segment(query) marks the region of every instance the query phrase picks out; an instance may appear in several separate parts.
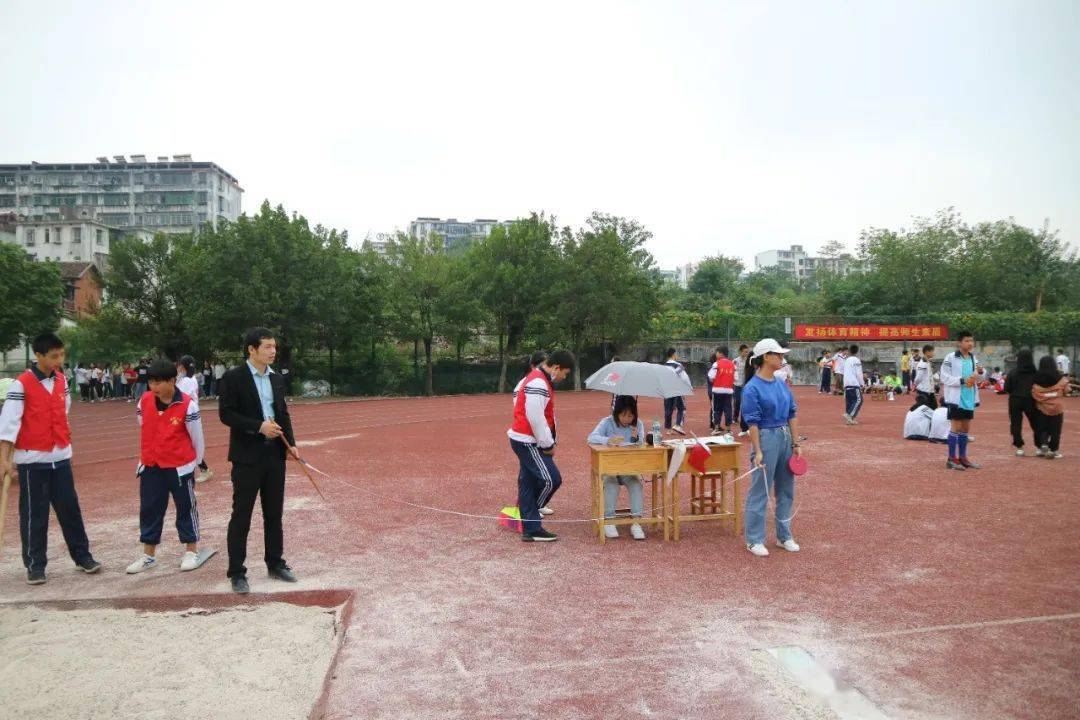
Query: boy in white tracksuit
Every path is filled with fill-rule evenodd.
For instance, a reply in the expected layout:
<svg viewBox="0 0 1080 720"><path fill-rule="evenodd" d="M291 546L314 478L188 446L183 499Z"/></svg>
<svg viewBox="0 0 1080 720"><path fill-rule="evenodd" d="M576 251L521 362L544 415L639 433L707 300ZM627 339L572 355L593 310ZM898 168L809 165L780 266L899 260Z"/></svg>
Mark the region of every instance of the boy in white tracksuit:
<svg viewBox="0 0 1080 720"><path fill-rule="evenodd" d="M863 404L863 388L865 384L861 361L857 356L859 348L856 344L849 347L848 355L843 364L843 377L845 400L845 408L844 419L848 425L858 424L856 418Z"/></svg>
<svg viewBox="0 0 1080 720"><path fill-rule="evenodd" d="M951 428L948 438L948 453L947 468L956 470L977 469L981 466L967 458L968 434L975 410L979 406L978 379L986 373L973 353L974 341L972 333L964 331L958 334L958 350L945 355L939 373L943 388L944 404L947 409Z"/></svg>

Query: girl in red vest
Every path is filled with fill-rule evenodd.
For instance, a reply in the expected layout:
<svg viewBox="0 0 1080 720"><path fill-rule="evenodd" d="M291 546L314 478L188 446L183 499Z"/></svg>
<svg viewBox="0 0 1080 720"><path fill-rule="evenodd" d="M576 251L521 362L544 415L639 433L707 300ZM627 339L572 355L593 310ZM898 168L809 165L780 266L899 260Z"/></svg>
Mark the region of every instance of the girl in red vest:
<svg viewBox="0 0 1080 720"><path fill-rule="evenodd" d="M574 357L568 350L557 350L540 366L527 375L515 400L513 423L507 434L520 465L518 502L522 523L522 540L526 542L550 542L557 539L556 535L542 528L540 508L544 507L561 485L561 475L554 461L556 430L554 392L554 383L564 380L574 367Z"/></svg>
<svg viewBox="0 0 1080 720"><path fill-rule="evenodd" d="M129 574L139 573L157 566L156 549L160 541L170 493L173 498L176 511L176 526L181 543L187 544L180 566L181 571L195 570L213 555L213 551L199 552L197 545L199 538L199 520L194 485L194 472L204 454L204 440L197 400L176 388L177 368L170 360L160 358L152 363L147 372L150 390L137 399L137 417L141 430L141 449L138 473L140 480L140 541L144 546L144 553L126 569Z"/></svg>
<svg viewBox="0 0 1080 720"><path fill-rule="evenodd" d="M66 380L61 371L65 356L64 343L52 332L35 337L31 345L37 362L10 385L0 418L0 481L17 467L19 486L19 513L23 563L27 571L27 582L32 585L44 584L50 503L54 509L72 560L85 573L96 573L102 566L91 555L71 468L72 453L68 420L70 401Z"/></svg>

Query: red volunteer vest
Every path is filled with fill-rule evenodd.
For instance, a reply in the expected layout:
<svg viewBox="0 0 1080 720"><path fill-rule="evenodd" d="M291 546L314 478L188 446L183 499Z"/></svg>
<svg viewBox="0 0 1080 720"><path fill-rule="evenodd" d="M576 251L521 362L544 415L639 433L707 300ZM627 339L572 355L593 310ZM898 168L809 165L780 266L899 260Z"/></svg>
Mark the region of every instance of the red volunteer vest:
<svg viewBox="0 0 1080 720"><path fill-rule="evenodd" d="M68 423L65 404L67 389L66 380L60 372L55 373L52 394L49 393L31 370L26 370L19 378L25 392L24 403L24 411L19 432L15 442L15 449L51 452L55 448L67 448L70 444L70 428Z"/></svg>
<svg viewBox="0 0 1080 720"><path fill-rule="evenodd" d="M713 389L733 389L734 383L735 366L733 361L727 358L717 359L717 371L713 380Z"/></svg>
<svg viewBox="0 0 1080 720"><path fill-rule="evenodd" d="M196 458L196 452L186 428L185 419L191 400L189 395L181 393L181 401L172 403L165 411L157 411L154 393L147 391L139 401L142 414L141 447L141 463L148 467L155 466L165 469L178 468L194 462Z"/></svg>
<svg viewBox="0 0 1080 720"><path fill-rule="evenodd" d="M545 418L550 429L555 432L555 395L553 385L544 372L538 368L526 376L515 402L512 428L514 432L526 435L534 435L525 411L526 389L530 382L538 377L543 379L549 392L549 399L545 411Z"/></svg>

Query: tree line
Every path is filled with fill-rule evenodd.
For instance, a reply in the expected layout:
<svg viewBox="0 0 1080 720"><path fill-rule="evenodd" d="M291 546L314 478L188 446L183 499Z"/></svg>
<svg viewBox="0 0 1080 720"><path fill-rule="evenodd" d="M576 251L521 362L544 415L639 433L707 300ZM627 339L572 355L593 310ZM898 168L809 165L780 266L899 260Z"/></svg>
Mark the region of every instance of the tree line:
<svg viewBox="0 0 1080 720"><path fill-rule="evenodd" d="M718 255L702 260L686 289L663 277L646 247L653 234L636 220L595 212L576 230L542 213L519 219L464 248L448 249L442 239L395 234L380 253L369 242L353 247L346 233L311 224L304 216L264 203L256 213L190 234L158 235L148 242L127 236L112 243L102 311L65 332L76 355L87 360L128 360L151 354L238 357L242 330L255 324L271 327L279 338L279 364L292 366L316 354L374 377L410 359L428 394L434 394L433 365L437 358L498 357L500 392L509 388L508 364L531 349L561 346L602 363L614 352L637 342L696 338L784 336L783 317L806 321L871 322L907 319L963 324L984 337L1018 342L1075 342L1080 336L1080 263L1053 231L1028 229L1010 220L967 225L952 209L901 230L870 228L861 234L854 259L862 270L846 275L821 271L800 280L776 268L747 273L740 259ZM0 347L14 347L20 334L57 325L62 284L54 264L28 262L11 245L0 249L0 272L18 282L4 284L0 309ZM843 248L834 243L823 251L839 254Z"/></svg>

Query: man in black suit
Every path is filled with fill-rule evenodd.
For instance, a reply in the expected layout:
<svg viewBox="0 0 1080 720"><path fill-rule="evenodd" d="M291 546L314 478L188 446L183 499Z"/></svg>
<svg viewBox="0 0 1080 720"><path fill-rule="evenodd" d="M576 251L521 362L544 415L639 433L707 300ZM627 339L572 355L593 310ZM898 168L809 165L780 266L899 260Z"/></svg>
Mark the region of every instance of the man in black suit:
<svg viewBox="0 0 1080 720"><path fill-rule="evenodd" d="M249 592L245 563L247 550L247 541L255 498L260 495L264 523L265 559L269 576L288 582L296 582L296 578L283 558L283 540L282 519L285 483L286 440L293 455L299 459L287 406L283 379L270 368L276 357L276 340L267 328L248 329L244 340L248 361L226 372L219 384L219 415L222 423L230 428L229 460L232 464L233 506L227 537L229 561L228 575L233 591L239 593Z"/></svg>

